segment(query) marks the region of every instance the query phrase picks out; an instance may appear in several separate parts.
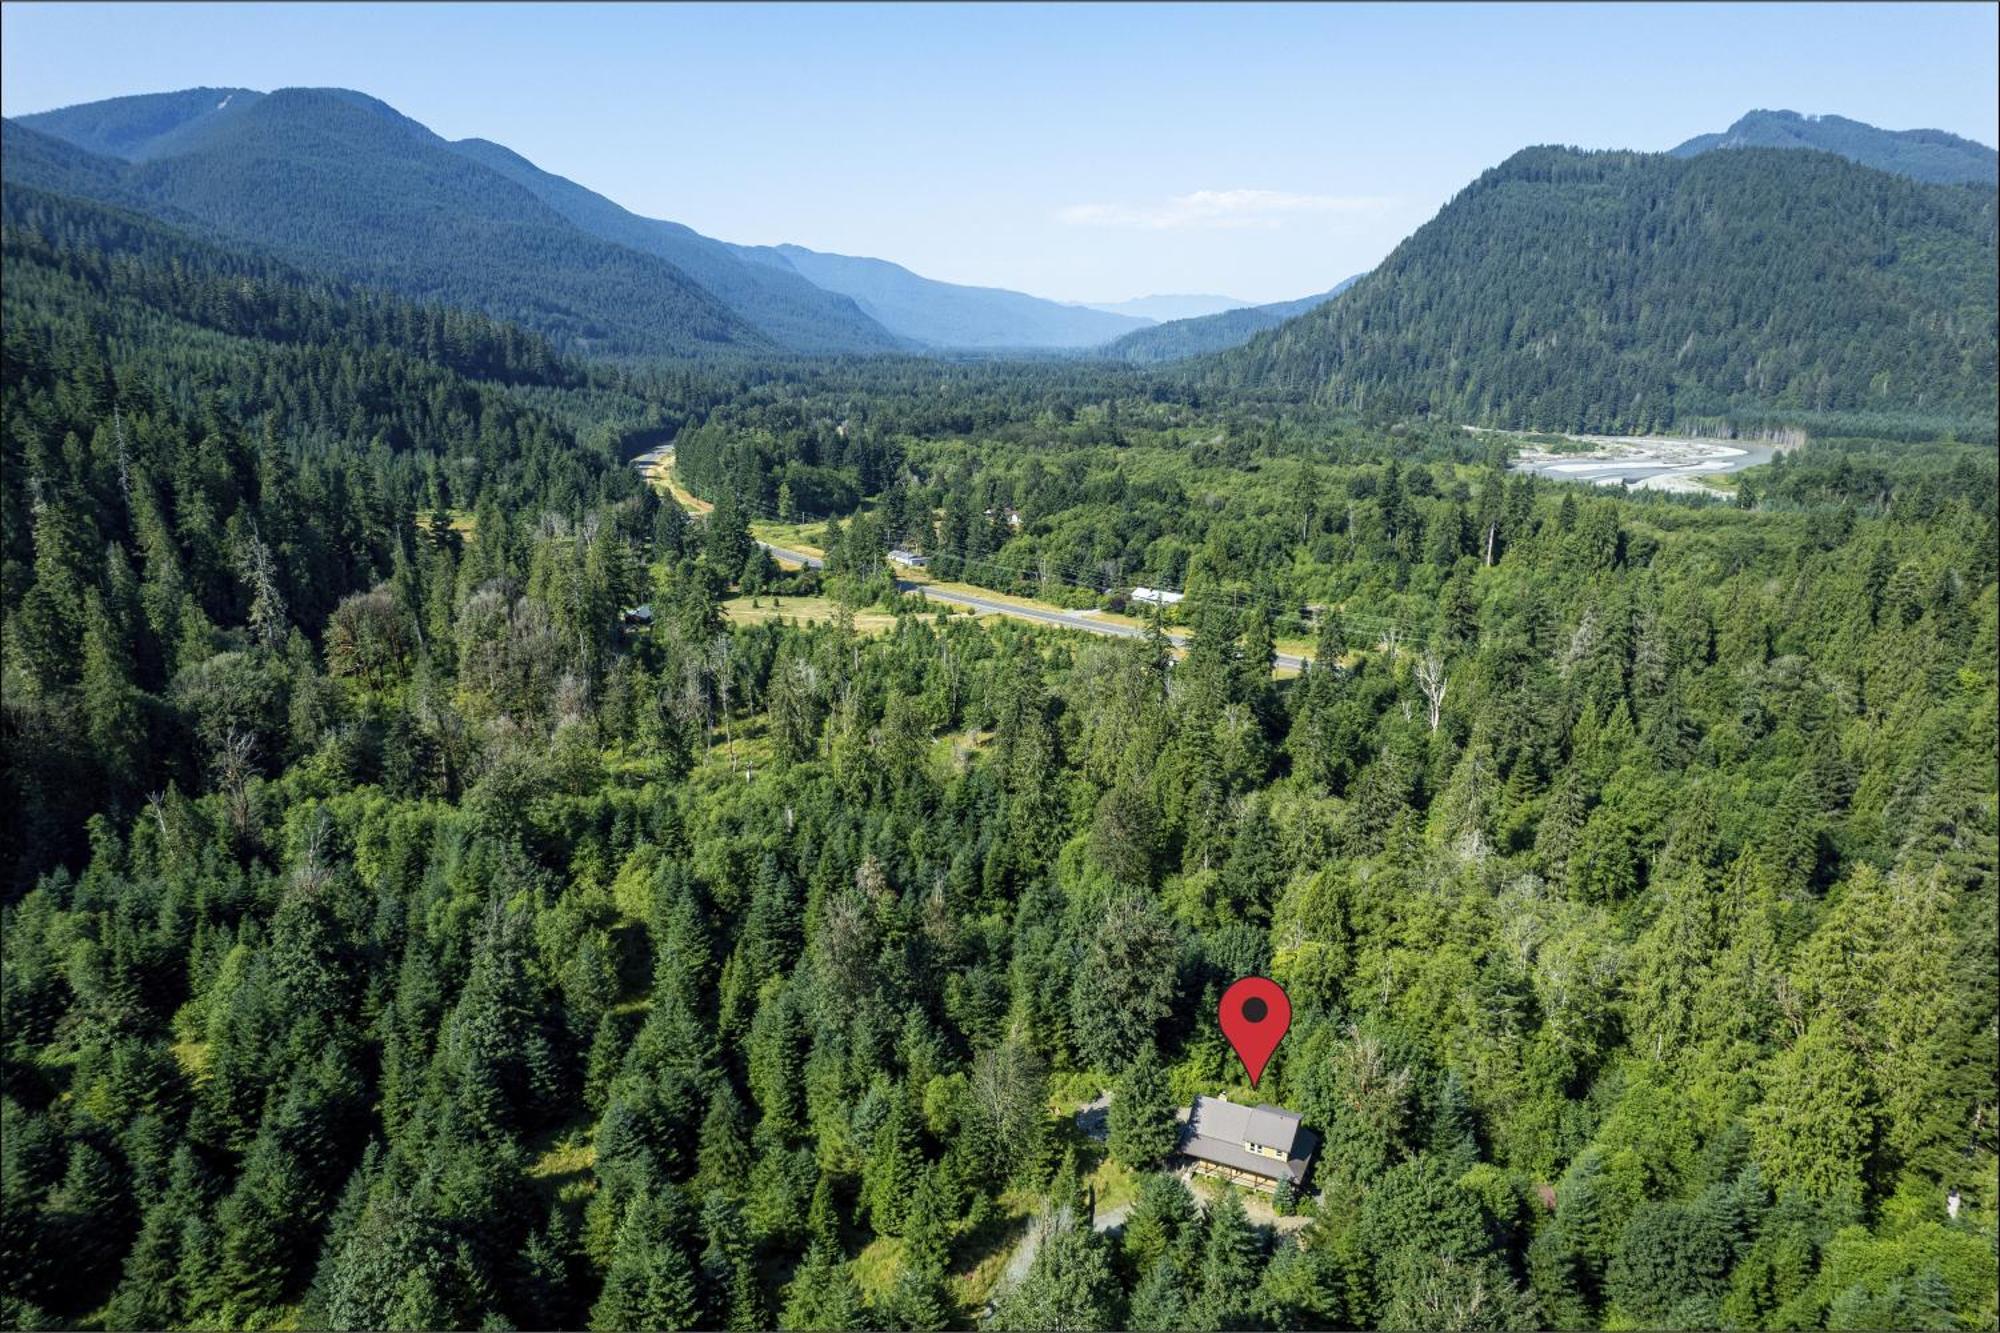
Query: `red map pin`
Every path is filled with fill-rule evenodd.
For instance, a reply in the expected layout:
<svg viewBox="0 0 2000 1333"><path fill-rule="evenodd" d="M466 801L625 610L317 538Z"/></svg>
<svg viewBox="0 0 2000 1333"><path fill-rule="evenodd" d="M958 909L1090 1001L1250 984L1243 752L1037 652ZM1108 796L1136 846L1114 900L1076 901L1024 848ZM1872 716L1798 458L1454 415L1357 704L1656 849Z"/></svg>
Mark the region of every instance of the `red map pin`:
<svg viewBox="0 0 2000 1333"><path fill-rule="evenodd" d="M1274 981L1259 975L1241 979L1231 985L1223 995L1219 1007L1219 1025L1242 1062L1254 1089L1273 1053L1289 1027L1291 1008L1285 991Z"/></svg>

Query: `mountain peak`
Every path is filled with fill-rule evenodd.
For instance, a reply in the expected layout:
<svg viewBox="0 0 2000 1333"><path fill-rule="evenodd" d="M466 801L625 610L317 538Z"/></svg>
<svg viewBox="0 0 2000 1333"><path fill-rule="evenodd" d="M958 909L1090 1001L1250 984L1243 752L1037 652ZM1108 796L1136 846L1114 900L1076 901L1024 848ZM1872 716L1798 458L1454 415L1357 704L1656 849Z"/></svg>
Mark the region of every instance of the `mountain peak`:
<svg viewBox="0 0 2000 1333"><path fill-rule="evenodd" d="M1270 330L1213 362L1212 382L1311 394L1321 404L1541 429L1646 433L1687 418L1771 410L1817 415L1919 412L1944 428L1991 431L1993 310L1992 196L1963 186L1916 182L1826 153L1757 148L1676 159L1660 154L1524 149L1468 186L1349 293ZM1715 317L1713 293L1731 292L1728 318Z"/></svg>
<svg viewBox="0 0 2000 1333"><path fill-rule="evenodd" d="M1695 137L1672 149L1673 156L1688 157L1719 149L1752 148L1810 149L1834 153L1860 164L1929 183L1943 184L1970 183L2000 185L2000 152L1977 142L1939 129L1887 130L1836 114L1804 114L1790 110L1753 109L1724 131Z"/></svg>
<svg viewBox="0 0 2000 1333"><path fill-rule="evenodd" d="M222 117L241 114L266 96L253 89L204 86L172 92L126 96L17 117L17 122L99 155L140 162L161 155L161 147L171 148L194 129Z"/></svg>

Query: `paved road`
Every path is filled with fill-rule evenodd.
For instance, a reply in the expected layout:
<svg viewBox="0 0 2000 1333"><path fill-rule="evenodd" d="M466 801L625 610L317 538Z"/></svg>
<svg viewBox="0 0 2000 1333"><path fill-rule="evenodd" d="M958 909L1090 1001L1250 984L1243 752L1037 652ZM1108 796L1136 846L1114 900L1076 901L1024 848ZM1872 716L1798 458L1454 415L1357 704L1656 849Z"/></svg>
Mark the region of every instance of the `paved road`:
<svg viewBox="0 0 2000 1333"><path fill-rule="evenodd" d="M777 558L815 569L824 568L824 560L820 557L766 543L759 541L758 545Z"/></svg>
<svg viewBox="0 0 2000 1333"><path fill-rule="evenodd" d="M1145 631L1137 627L1097 620L1087 614L1034 608L973 594L941 590L933 585L898 580L899 591L966 608L1095 634L1132 639L1144 637ZM824 567L822 558L799 551L759 542L774 557L816 569ZM1301 671L1310 659L1280 652L1274 659L1278 667ZM1165 636L1175 647L1185 649L1191 641L1188 634L1168 631Z"/></svg>
<svg viewBox="0 0 2000 1333"><path fill-rule="evenodd" d="M1034 608L972 594L944 591L930 585L898 580L898 590L952 605L1093 634L1132 639L1144 637L1145 631L1136 627L1097 620L1086 614ZM776 558L814 569L824 568L824 558L769 543L757 543ZM671 464L672 445L660 445L631 460L641 471L654 464ZM1302 672L1310 658L1280 652L1274 660L1278 667ZM1170 631L1164 636L1177 648L1185 649L1190 643L1190 635Z"/></svg>

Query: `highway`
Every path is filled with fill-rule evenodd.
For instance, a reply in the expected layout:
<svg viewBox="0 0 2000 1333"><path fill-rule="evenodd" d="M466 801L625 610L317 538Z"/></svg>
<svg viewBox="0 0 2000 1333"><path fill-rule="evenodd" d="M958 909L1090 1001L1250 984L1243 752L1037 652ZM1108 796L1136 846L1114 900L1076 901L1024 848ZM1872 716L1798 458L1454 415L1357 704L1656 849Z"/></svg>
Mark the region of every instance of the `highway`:
<svg viewBox="0 0 2000 1333"><path fill-rule="evenodd" d="M1141 628L1098 620L1088 614L1030 607L1003 600L986 598L975 594L944 591L927 584L898 579L899 592L915 593L927 599L984 613L1003 615L1035 623L1112 637L1141 638L1145 633ZM813 569L824 568L822 557L760 541L759 545L775 558ZM672 446L663 444L631 461L644 474L651 466L671 467ZM1303 671L1310 658L1278 652L1274 658L1277 668ZM1169 631L1164 635L1176 648L1185 649L1192 638L1187 633Z"/></svg>
<svg viewBox="0 0 2000 1333"><path fill-rule="evenodd" d="M1113 637L1144 638L1145 631L1136 627L1098 620L1088 614L1022 606L1018 603L986 598L973 594L941 590L932 585L898 579L898 591L980 612L998 614L1037 623ZM817 569L823 567L823 559L799 551L759 542L775 558ZM1275 659L1277 667L1303 671L1309 658L1279 652ZM1186 649L1192 638L1185 633L1169 631L1164 635L1176 648Z"/></svg>

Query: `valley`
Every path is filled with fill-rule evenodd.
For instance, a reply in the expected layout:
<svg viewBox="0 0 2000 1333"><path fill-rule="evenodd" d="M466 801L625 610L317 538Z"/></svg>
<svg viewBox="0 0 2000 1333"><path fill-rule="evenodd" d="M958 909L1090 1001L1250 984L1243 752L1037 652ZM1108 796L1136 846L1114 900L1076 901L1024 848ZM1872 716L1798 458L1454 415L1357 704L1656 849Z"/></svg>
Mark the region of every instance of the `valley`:
<svg viewBox="0 0 2000 1333"><path fill-rule="evenodd" d="M371 9L360 59L349 13L250 8L156 14L9 4L0 303L0 1329L1158 1330L1992 1328L2000 1308L2000 204L1992 149L1959 134L1780 111L1691 119L1713 99L1647 85L1655 66L1966 127L1973 10L1739 9L1163 7L1108 16L1087 7ZM131 68L246 85L103 96ZM1619 69L1550 103L1536 70Z"/></svg>

